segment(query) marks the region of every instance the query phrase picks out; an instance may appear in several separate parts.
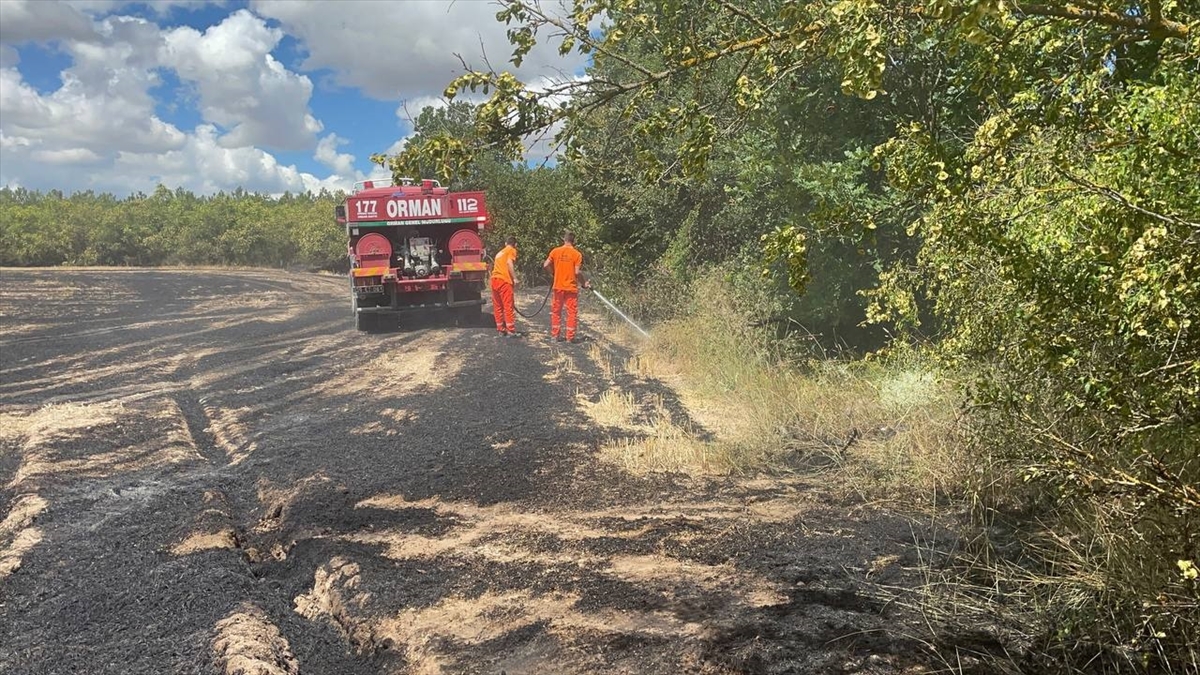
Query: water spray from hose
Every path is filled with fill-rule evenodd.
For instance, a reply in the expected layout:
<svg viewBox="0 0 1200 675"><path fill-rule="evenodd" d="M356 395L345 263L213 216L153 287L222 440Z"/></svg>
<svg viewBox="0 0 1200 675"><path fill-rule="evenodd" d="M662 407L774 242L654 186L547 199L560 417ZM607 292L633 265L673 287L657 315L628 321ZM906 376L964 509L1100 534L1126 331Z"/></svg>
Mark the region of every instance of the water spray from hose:
<svg viewBox="0 0 1200 675"><path fill-rule="evenodd" d="M614 312L636 330L640 334L645 338L649 338L650 335L599 292L594 289L591 289L594 294L598 298Z"/></svg>

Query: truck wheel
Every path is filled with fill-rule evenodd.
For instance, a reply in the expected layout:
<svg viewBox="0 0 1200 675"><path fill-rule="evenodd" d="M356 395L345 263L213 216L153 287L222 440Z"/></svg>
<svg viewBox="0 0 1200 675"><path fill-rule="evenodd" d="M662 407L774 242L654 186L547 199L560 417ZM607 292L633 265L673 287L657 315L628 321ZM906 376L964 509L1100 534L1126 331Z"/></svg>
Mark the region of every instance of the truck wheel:
<svg viewBox="0 0 1200 675"><path fill-rule="evenodd" d="M368 332L375 329L377 315L364 313L356 312L355 317L355 328L359 331Z"/></svg>

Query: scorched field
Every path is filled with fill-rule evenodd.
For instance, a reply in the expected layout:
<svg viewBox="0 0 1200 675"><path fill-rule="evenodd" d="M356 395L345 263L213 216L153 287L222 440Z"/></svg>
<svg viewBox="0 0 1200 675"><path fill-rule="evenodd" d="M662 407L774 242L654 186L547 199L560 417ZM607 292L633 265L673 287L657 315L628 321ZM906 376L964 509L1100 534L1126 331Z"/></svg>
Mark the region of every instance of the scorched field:
<svg viewBox="0 0 1200 675"><path fill-rule="evenodd" d="M899 588L914 582L915 546L929 536L903 519L842 503L804 472L775 477L631 476L596 456L600 445L638 434L635 429L601 423L590 411L601 393L615 388L661 407L703 433L668 386L624 369L627 348L603 338L593 307L584 307L585 344L559 345L546 339L542 323L523 323L524 340L495 339L491 328L426 319L387 333L355 333L342 277L237 271L51 269L0 271L0 671L7 673L239 673L584 674L928 672L936 663L911 611L882 601L878 584Z"/></svg>

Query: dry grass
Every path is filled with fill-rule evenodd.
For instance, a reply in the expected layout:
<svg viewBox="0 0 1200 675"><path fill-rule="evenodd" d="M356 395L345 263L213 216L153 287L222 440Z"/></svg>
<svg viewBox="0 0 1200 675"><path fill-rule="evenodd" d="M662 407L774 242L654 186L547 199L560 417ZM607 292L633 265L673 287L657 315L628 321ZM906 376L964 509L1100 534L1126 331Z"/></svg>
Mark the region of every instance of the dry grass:
<svg viewBox="0 0 1200 675"><path fill-rule="evenodd" d="M810 374L788 376L788 389L781 393L789 404L782 412L791 429L786 445L795 453L821 459L839 468L849 487L865 498L900 497L960 490L971 467L959 427L960 396L954 381L919 361L913 363L855 364L830 364Z"/></svg>
<svg viewBox="0 0 1200 675"><path fill-rule="evenodd" d="M803 370L786 364L762 347L770 343L744 327L749 323L733 303L707 302L702 312L657 327L647 342L616 326L613 330L636 354L624 363L625 371L643 379L664 382L676 392L700 434L673 423L661 406L647 426L624 425L641 433L641 438L610 443L602 448L602 457L632 472L675 471L697 474L747 473L779 470L799 465L835 467L846 480L838 482L867 499L908 498L959 489L971 467L959 435L958 412L962 400L954 378L933 366L931 360L912 354L887 361L822 361ZM631 401L626 393L608 392L588 408L594 419L626 420L629 407L654 403ZM714 289L702 290L708 298L721 297Z"/></svg>
<svg viewBox="0 0 1200 675"><path fill-rule="evenodd" d="M746 457L734 446L728 444L701 440L679 427L659 417L640 438L613 441L601 446L600 458L613 463L634 474L661 472L684 473L699 475L722 475L732 473L744 467Z"/></svg>
<svg viewBox="0 0 1200 675"><path fill-rule="evenodd" d="M552 354L550 364L552 369L542 376L545 381L555 382L566 379L577 379L582 376L582 372L577 368L575 362L565 353L561 351L557 351Z"/></svg>
<svg viewBox="0 0 1200 675"><path fill-rule="evenodd" d="M331 395L350 396L382 390L397 392L408 392L420 390L431 392L441 389L461 370L464 364L461 355L445 351L443 340L435 333L418 336L406 343L403 349L385 350L368 358L361 358L350 368L318 387L319 392Z"/></svg>
<svg viewBox="0 0 1200 675"><path fill-rule="evenodd" d="M43 536L41 530L34 525L36 518L48 505L45 499L35 494L25 494L15 500L4 520L0 522L0 582L20 568L24 555L42 541Z"/></svg>
<svg viewBox="0 0 1200 675"><path fill-rule="evenodd" d="M634 417L639 409L632 394L616 389L611 389L602 393L597 402L591 403L581 396L581 402L590 418L598 425L608 427L626 427L632 424Z"/></svg>
<svg viewBox="0 0 1200 675"><path fill-rule="evenodd" d="M300 672L299 664L286 638L260 608L244 602L237 610L218 622L215 627L216 637L213 642L212 648L221 671L229 675L294 675Z"/></svg>
<svg viewBox="0 0 1200 675"><path fill-rule="evenodd" d="M581 597L570 593L531 591L450 594L435 603L397 609L376 603L370 571L347 557L336 557L315 571L311 589L295 598L295 612L313 621L330 621L362 653L384 643L404 652L407 672L428 675L462 671L458 656L464 647L494 647L491 652L506 665L489 664L485 672L587 674L601 672L642 672L637 668L603 668L602 662L571 660L590 651L591 640L651 639L674 643L688 641L749 612L788 601L786 584L727 562L713 564L670 555L665 549L616 554L595 544L615 539L640 540L664 521L735 525L794 522L807 505L790 494L751 502L740 498L677 503L622 504L595 510L553 511L524 511L511 502L488 505L430 497L415 499L384 493L362 500L356 507L400 511L428 509L456 528L436 538L397 527L337 535L342 540L383 547L382 556L397 561L474 561L503 566L521 565L562 571L570 575L600 575L658 597L691 597L699 591L711 599L712 608L691 618L653 608L613 611L580 606ZM501 637L536 626L537 655L525 663L531 643L495 647ZM538 544L548 534L563 545L547 552ZM705 535L690 530L676 534L680 541ZM626 525L612 530L613 519Z"/></svg>
<svg viewBox="0 0 1200 675"><path fill-rule="evenodd" d="M97 478L202 459L177 404L170 398L127 407L118 403L53 405L44 407L7 428L25 439L21 449L21 462L8 487L35 490L43 482L52 478L63 479ZM133 445L112 446L107 450L94 452L81 458L62 458L57 449L62 442L88 437L92 433L118 423L118 417L122 421L140 420L159 425L161 436Z"/></svg>
<svg viewBox="0 0 1200 675"><path fill-rule="evenodd" d="M19 459L17 469L5 488L21 492L0 523L0 582L19 569L26 554L41 543L45 535L35 522L48 505L48 500L39 494L48 480L75 480L110 476L136 470L173 464L200 457L176 404L168 399L160 401L126 406L123 402L49 404L32 411L0 413L0 439L8 444ZM122 421L146 420L164 431L160 438L128 446L104 448L103 433ZM59 451L62 444L97 437L93 453L82 457L62 457Z"/></svg>
<svg viewBox="0 0 1200 675"><path fill-rule="evenodd" d="M209 421L209 430L218 446L224 451L232 466L242 462L258 449L257 442L252 439L245 419L252 413L249 407L233 409L221 408L207 404L202 407Z"/></svg>
<svg viewBox="0 0 1200 675"><path fill-rule="evenodd" d="M54 437L78 437L81 432L88 431L92 428L112 423L124 410L120 403L89 404L73 403L49 404L29 413L0 413L0 439L22 439L27 446L39 445Z"/></svg>
<svg viewBox="0 0 1200 675"><path fill-rule="evenodd" d="M612 380L617 372L613 365L610 353L598 342L593 342L589 348L588 353L589 359L595 364L602 375L608 380Z"/></svg>
<svg viewBox="0 0 1200 675"><path fill-rule="evenodd" d="M227 528L216 532L208 533L192 533L182 541L172 546L170 552L175 555L186 555L197 552L220 549L232 549L236 548L235 532L231 529Z"/></svg>

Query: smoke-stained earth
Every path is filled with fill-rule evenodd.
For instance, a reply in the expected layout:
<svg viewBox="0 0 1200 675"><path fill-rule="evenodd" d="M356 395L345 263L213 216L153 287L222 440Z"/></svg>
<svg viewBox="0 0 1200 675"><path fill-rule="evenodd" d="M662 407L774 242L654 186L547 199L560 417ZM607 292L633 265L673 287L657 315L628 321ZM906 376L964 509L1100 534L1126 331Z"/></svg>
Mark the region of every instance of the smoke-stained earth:
<svg viewBox="0 0 1200 675"><path fill-rule="evenodd" d="M623 347L602 338L598 317L585 311L585 345L551 344L541 323L522 322L522 340L497 339L486 321L467 327L434 318L408 319L400 330L368 334L353 331L344 278L323 275L219 270L2 270L0 291L0 673L241 673L584 674L927 672L938 663L912 611L884 602L881 584L899 589L916 582L914 547L932 536L899 517L840 501L806 473L754 478L632 477L597 459L597 448L632 431L598 424L580 408L610 388L653 396L682 411L669 387L614 367L629 357Z"/></svg>

